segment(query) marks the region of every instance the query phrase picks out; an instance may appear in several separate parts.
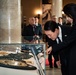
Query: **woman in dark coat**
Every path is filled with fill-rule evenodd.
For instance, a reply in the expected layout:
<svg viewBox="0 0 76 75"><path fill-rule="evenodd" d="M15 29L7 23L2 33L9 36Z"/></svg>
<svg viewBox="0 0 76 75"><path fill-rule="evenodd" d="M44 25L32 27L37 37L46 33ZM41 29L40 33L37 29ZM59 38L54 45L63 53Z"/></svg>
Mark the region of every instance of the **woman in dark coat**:
<svg viewBox="0 0 76 75"><path fill-rule="evenodd" d="M76 4L72 3L69 4L65 5L63 9L63 10L66 15L67 16L71 18L72 20L73 18L73 23L72 30L70 34L66 39L67 40L65 40L61 43L57 45L58 44L51 46L53 47L49 47L47 50L48 55L51 51L56 52L63 50L66 48L68 48L70 49L67 49L69 54L67 61L68 59L68 75L76 75Z"/></svg>

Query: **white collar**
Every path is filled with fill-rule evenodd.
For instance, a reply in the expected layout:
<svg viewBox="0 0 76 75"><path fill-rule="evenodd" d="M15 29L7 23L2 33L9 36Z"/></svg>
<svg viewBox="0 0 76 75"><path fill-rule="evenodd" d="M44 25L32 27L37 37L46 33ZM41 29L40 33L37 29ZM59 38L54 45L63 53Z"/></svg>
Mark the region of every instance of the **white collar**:
<svg viewBox="0 0 76 75"><path fill-rule="evenodd" d="M58 26L59 28L59 34L58 36L60 39L62 43L62 31L60 26Z"/></svg>
<svg viewBox="0 0 76 75"><path fill-rule="evenodd" d="M36 26L38 26L38 23L35 23Z"/></svg>
<svg viewBox="0 0 76 75"><path fill-rule="evenodd" d="M62 43L62 31L60 26L58 26L59 30L59 35L58 36ZM58 44L58 39L56 39L56 40Z"/></svg>

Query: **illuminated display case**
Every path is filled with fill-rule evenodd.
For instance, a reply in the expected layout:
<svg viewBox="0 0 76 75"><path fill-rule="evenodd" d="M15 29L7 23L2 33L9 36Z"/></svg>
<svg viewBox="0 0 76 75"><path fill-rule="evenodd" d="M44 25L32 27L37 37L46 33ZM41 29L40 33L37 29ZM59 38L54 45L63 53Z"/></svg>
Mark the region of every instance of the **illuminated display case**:
<svg viewBox="0 0 76 75"><path fill-rule="evenodd" d="M35 75L45 75L45 44L44 43L40 44L28 44L24 43L18 44L20 43L10 43L12 44L6 43L0 43L0 75L11 75L13 73L15 75L26 75L24 74L32 75L30 74Z"/></svg>

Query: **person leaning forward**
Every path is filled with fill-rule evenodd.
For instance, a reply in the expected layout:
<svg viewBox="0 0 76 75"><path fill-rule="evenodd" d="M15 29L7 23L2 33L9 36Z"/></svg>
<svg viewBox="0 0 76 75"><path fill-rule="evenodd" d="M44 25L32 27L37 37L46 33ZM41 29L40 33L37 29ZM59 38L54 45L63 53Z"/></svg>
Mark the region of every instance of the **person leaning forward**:
<svg viewBox="0 0 76 75"><path fill-rule="evenodd" d="M68 74L66 75L76 75L76 4L74 3L70 3L66 5L65 5L63 9L63 10L67 17L71 17L69 18L73 19L72 31L71 31L69 36L67 36L67 37L64 41L59 44L58 44L51 46L47 49L47 53L50 53L52 51L53 52L57 52L62 50L62 49L66 49L66 50L67 51L68 51L67 55L69 52L69 56L67 60L68 60L68 69L67 67L68 70ZM68 48L67 50L66 48Z"/></svg>
<svg viewBox="0 0 76 75"><path fill-rule="evenodd" d="M47 21L44 26L44 33L46 34L49 39L51 39L51 41L48 41L49 45L50 46L54 46L55 44L58 45L59 43L64 41L69 34L70 36L71 27L63 26L59 26L56 22L52 21ZM53 53L55 52L52 52L55 58L55 60L56 60L58 56L56 55L59 55L60 56L61 68L62 75L67 75L67 71L68 73L67 69L67 65L68 65L67 61L68 55L67 56L67 51L65 48L63 52L63 50L59 52ZM49 51L48 52L48 54L50 54ZM48 49L49 49L48 47L47 51Z"/></svg>

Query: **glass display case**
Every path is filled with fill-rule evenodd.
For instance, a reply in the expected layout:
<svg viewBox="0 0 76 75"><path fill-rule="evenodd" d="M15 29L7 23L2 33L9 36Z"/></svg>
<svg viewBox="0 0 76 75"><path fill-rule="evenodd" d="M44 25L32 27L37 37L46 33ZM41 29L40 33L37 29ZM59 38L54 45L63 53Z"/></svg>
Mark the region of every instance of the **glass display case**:
<svg viewBox="0 0 76 75"><path fill-rule="evenodd" d="M32 75L30 74L37 75L45 75L45 44L44 43L40 44L32 44L20 43L22 44L18 43L10 43L12 44L6 43L0 43L0 75L11 75L9 74L14 73L14 75L26 75L24 74ZM5 69L5 73L4 71Z"/></svg>

